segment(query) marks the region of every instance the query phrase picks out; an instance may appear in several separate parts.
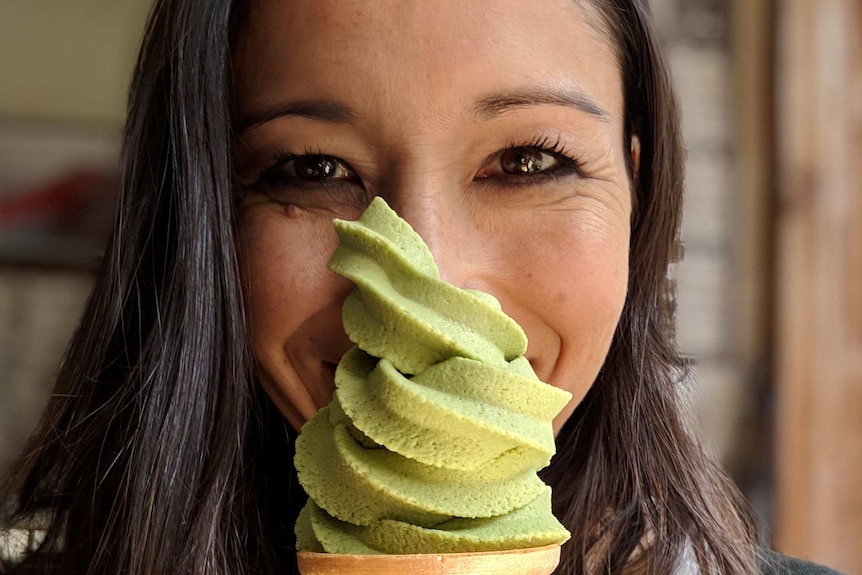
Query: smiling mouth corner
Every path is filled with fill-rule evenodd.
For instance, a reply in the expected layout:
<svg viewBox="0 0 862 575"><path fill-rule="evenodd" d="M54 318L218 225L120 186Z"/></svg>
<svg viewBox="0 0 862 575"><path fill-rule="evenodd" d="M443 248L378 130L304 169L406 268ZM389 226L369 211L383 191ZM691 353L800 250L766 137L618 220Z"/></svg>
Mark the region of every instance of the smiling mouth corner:
<svg viewBox="0 0 862 575"><path fill-rule="evenodd" d="M330 381L334 383L334 379L335 373L337 367L337 363L328 361L323 361L322 365L324 373L326 374Z"/></svg>

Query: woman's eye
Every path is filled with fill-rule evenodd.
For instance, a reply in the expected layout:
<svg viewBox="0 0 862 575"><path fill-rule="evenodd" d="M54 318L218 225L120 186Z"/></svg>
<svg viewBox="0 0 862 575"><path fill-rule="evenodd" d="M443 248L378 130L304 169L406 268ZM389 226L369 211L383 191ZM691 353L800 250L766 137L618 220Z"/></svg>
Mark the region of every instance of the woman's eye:
<svg viewBox="0 0 862 575"><path fill-rule="evenodd" d="M322 155L305 155L289 159L280 165L284 175L303 180L331 180L348 179L354 177L353 171L341 161L334 157Z"/></svg>
<svg viewBox="0 0 862 575"><path fill-rule="evenodd" d="M497 152L488 158L485 165L474 177L478 180L503 185L530 185L551 180L556 180L572 176L583 176L579 162L569 155L557 142L552 145L531 145L510 147Z"/></svg>
<svg viewBox="0 0 862 575"><path fill-rule="evenodd" d="M497 151L486 158L483 167L473 176L476 183L485 186L490 186L494 189L509 188L515 190L534 189L559 183L565 183L568 190L572 181L587 177L579 160L561 143L560 138L553 140L548 137L542 137L528 144L510 145Z"/></svg>
<svg viewBox="0 0 862 575"><path fill-rule="evenodd" d="M504 151L500 154L499 165L503 173L514 175L533 175L553 168L559 165L559 161L555 155L543 150L535 148L512 148Z"/></svg>
<svg viewBox="0 0 862 575"><path fill-rule="evenodd" d="M355 182L360 179L351 168L343 161L335 157L321 154L311 154L297 155L287 154L275 161L275 163L264 170L252 187L259 187L272 190L315 187L340 184L347 182Z"/></svg>

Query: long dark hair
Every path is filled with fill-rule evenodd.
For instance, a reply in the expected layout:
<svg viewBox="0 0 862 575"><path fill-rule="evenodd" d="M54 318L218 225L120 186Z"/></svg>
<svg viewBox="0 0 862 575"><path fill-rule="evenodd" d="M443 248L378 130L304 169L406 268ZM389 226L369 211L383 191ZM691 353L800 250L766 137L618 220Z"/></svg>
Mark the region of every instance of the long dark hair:
<svg viewBox="0 0 862 575"><path fill-rule="evenodd" d="M258 423L272 415L253 383L234 248L234 209L227 65L230 33L238 16L231 12L231 1L189 2L170 0L154 4L132 81L121 161L122 188L113 232L94 289L61 368L49 406L8 490L17 497L16 519L47 515L47 537L31 563L50 553L59 555L58 572L98 574L247 573L279 569L276 551L264 543L280 521L260 500L267 485L253 485L256 476L275 480L274 474L257 472L264 465L262 449L272 434ZM290 547L291 527L276 546Z"/></svg>
<svg viewBox="0 0 862 575"><path fill-rule="evenodd" d="M564 547L560 574L638 572L647 573L671 573L684 558L697 562L702 573L742 574L758 572L756 550L757 534L746 502L726 475L706 455L691 430L681 392L689 377L688 365L676 347L674 333L674 290L667 268L678 258L685 155L681 134L678 106L667 67L650 24L647 2L638 0L584 0L586 7L594 9L611 44L615 46L623 78L626 126L625 152L628 156L634 134L640 143L639 166L630 165L634 199L627 299L607 359L596 381L558 436L558 455L542 476L553 486L555 511L572 533L571 543Z"/></svg>
<svg viewBox="0 0 862 575"><path fill-rule="evenodd" d="M66 354L48 409L6 488L9 526L41 518L47 537L25 564L52 564L62 573L110 574L227 573L289 573L295 571L292 524L304 497L292 466L293 432L253 380L234 244L234 190L231 165L230 40L244 19L245 2L158 0L153 8L132 83L122 158L123 185L114 233L79 327ZM623 76L628 136L637 135L641 146L637 171L631 164L636 208L633 218L629 296L606 363L593 387L559 435L558 456L543 476L555 489L555 510L574 535L565 547L560 573L670 572L688 547L706 573L754 573L754 531L733 485L704 456L685 423L678 393L687 368L673 345L673 309L667 269L675 254L681 207L683 158L674 96L642 0L588 0L618 51Z"/></svg>

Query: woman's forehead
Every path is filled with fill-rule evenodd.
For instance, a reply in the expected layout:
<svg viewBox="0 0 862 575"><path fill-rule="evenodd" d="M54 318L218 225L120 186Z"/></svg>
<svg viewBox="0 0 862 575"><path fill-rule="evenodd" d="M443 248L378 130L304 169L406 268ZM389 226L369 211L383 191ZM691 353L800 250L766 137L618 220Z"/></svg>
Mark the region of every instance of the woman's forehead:
<svg viewBox="0 0 862 575"><path fill-rule="evenodd" d="M265 0L255 3L234 47L235 103L240 117L274 107L285 101L327 100L345 103L359 115L401 112L402 120L420 115L468 113L475 110L477 101L493 94L550 92L573 94L602 111L613 123L621 123L622 105L621 75L608 36L595 29L595 16L571 0L436 0L432 2L404 2L400 0Z"/></svg>

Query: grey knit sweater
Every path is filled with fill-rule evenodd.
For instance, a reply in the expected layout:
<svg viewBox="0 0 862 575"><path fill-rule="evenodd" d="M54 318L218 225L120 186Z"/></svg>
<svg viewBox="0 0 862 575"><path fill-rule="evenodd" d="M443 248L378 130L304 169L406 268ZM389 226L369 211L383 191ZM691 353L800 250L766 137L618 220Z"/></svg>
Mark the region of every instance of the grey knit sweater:
<svg viewBox="0 0 862 575"><path fill-rule="evenodd" d="M763 560L762 575L841 575L840 573L829 568L812 563L784 556L774 552L768 552Z"/></svg>

